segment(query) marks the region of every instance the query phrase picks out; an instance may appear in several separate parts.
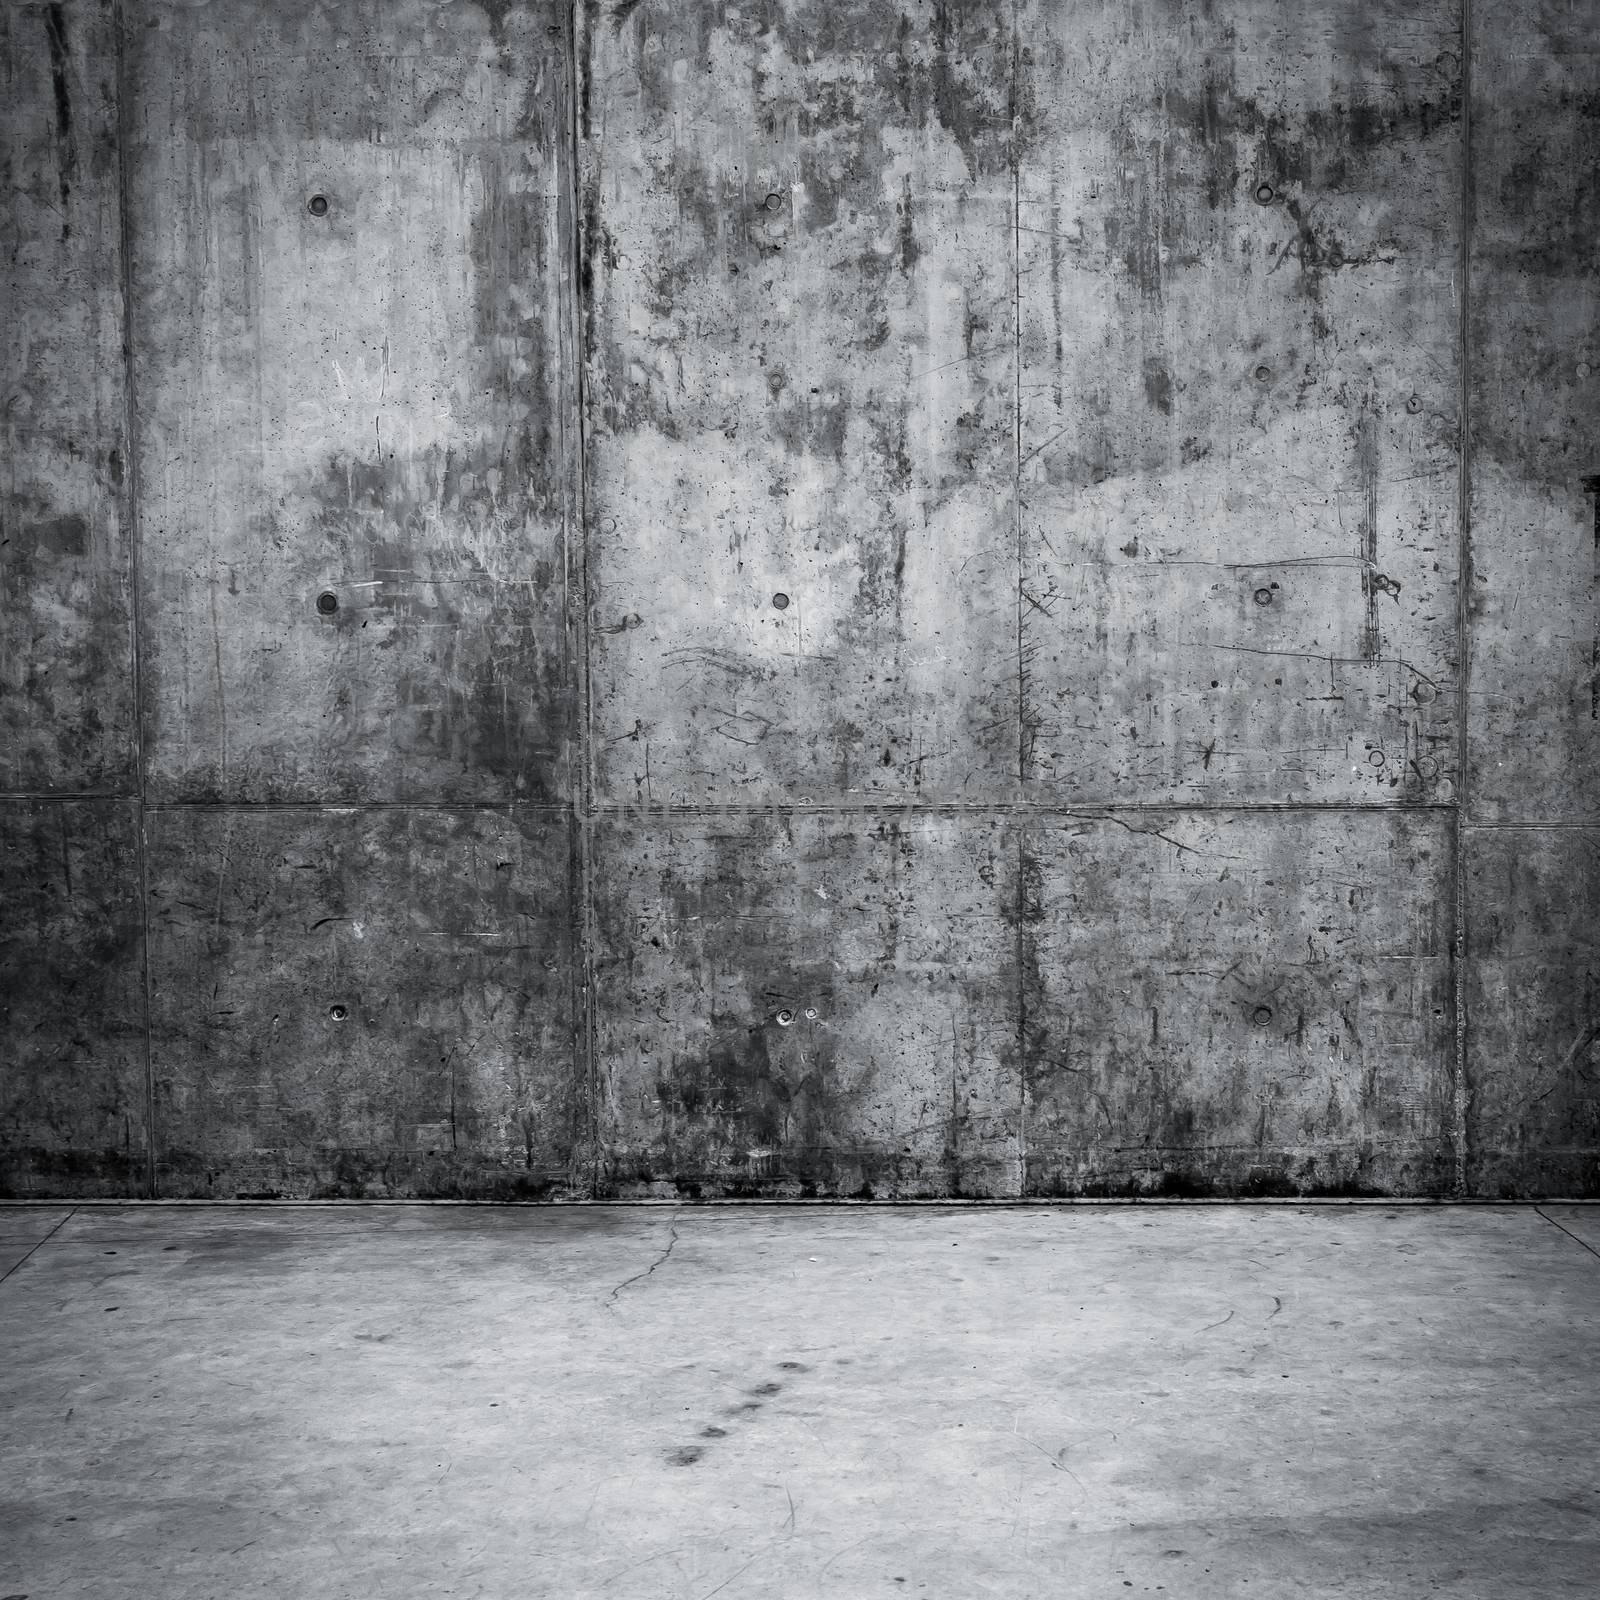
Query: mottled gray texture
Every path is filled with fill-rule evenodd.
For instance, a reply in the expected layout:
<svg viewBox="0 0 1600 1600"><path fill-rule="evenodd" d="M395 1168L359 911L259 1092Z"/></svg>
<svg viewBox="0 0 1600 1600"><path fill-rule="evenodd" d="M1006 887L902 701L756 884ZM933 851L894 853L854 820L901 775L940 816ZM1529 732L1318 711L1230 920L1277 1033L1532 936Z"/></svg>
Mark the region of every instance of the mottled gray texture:
<svg viewBox="0 0 1600 1600"><path fill-rule="evenodd" d="M576 706L565 625L566 537L574 475L572 371L562 272L567 220L566 51L545 33L546 5L523 11L499 34L476 6L423 3L169 5L149 0L132 39L129 215L141 505L145 739L151 798L174 801L562 801ZM328 616L316 604L325 591L339 604Z"/></svg>
<svg viewBox="0 0 1600 1600"><path fill-rule="evenodd" d="M573 1056L569 833L564 814L509 810L222 811L191 809L160 811L150 818L150 936L158 1182L163 1195L192 1198L458 1196L537 1198L572 1193L580 1129Z"/></svg>
<svg viewBox="0 0 1600 1600"><path fill-rule="evenodd" d="M906 1208L432 1207L78 1209L0 1288L0 1471L7 1485L0 1580L30 1600L126 1600L131 1591L184 1600L430 1600L456 1594L571 1600L874 1600L881 1596L1039 1600L1592 1600L1600 1557L1593 1441L1600 1422L1600 1262L1572 1236L1600 1220L1595 1207L1433 1209L1377 1206Z"/></svg>
<svg viewBox="0 0 1600 1600"><path fill-rule="evenodd" d="M128 792L134 783L130 529L128 516L115 38L110 4L81 0L71 5L0 6L0 189L4 192L0 269L0 791L39 793Z"/></svg>
<svg viewBox="0 0 1600 1600"><path fill-rule="evenodd" d="M0 1187L30 1194L321 1195L893 1196L1597 1193L1600 714L1600 299L1592 250L1600 18L1568 0L1474 10L1452 1L970 3L376 0L66 0L4 8L4 472L0 476L0 798L7 853Z"/></svg>
<svg viewBox="0 0 1600 1600"><path fill-rule="evenodd" d="M0 1040L0 1196L123 1196L143 1193L148 1177L149 1129L136 805L127 801L0 801Z"/></svg>

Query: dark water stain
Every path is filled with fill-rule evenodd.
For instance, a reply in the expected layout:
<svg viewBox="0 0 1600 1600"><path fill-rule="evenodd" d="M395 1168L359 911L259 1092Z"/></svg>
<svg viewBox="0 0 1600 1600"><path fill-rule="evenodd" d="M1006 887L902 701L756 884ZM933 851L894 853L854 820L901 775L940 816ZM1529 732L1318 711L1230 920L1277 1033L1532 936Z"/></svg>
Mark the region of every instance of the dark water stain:
<svg viewBox="0 0 1600 1600"><path fill-rule="evenodd" d="M1545 103L1505 105L1497 109L1494 122L1503 154L1497 170L1483 171L1479 180L1486 192L1480 205L1494 225L1475 246L1487 263L1539 277L1562 279L1590 271L1593 257L1593 218L1600 209L1600 89L1576 89L1562 85Z"/></svg>
<svg viewBox="0 0 1600 1600"><path fill-rule="evenodd" d="M509 16L524 9L524 0L472 0L488 21L491 37L498 48L505 49L508 43L506 24Z"/></svg>
<svg viewBox="0 0 1600 1600"><path fill-rule="evenodd" d="M7 552L8 559L12 561L43 558L50 561L62 559L79 560L89 555L89 525L86 517L73 513L21 525L11 537L15 547Z"/></svg>
<svg viewBox="0 0 1600 1600"><path fill-rule="evenodd" d="M1004 963L1006 982L1018 996L1016 1036L1001 1046L1001 1057L1018 1077L1026 1097L1061 1071L1071 1071L1064 1048L1059 1049L1053 1036L1049 1004L1049 986L1043 970L1037 930L1046 922L1043 862L1027 829L1018 830L1015 852L997 905L1003 922L1012 930L1014 938Z"/></svg>
<svg viewBox="0 0 1600 1600"><path fill-rule="evenodd" d="M737 1163L741 1152L752 1148L781 1149L787 1166L790 1151L814 1145L828 1118L826 1083L830 1061L818 1060L797 1080L771 1057L766 1026L743 1029L743 1037L731 1036L725 1026L717 1029L720 1039L703 1054L674 1057L669 1075L656 1084L668 1131L668 1158L679 1169L682 1156L694 1151L702 1162L712 1159L709 1145L728 1150Z"/></svg>
<svg viewBox="0 0 1600 1600"><path fill-rule="evenodd" d="M671 1464L678 1466L691 1466L703 1458L705 1454L704 1446L682 1446L668 1451L668 1459Z"/></svg>
<svg viewBox="0 0 1600 1600"><path fill-rule="evenodd" d="M357 650L397 651L392 668L394 709L409 714L382 736L390 740L402 726L405 740L390 756L445 762L463 771L499 774L512 780L518 799L555 799L576 710L560 623L565 602L555 549L535 554L527 549L526 516L546 467L529 465L540 447L526 433L510 432L472 452L433 448L407 461L335 457L298 487L296 514L323 549L315 570L343 570L360 588L323 626ZM473 543L500 571L461 571L463 542ZM289 532L269 516L265 537L286 538ZM361 630L375 618L391 625L374 638ZM457 535L441 541L441 522Z"/></svg>
<svg viewBox="0 0 1600 1600"><path fill-rule="evenodd" d="M503 433L501 454L520 492L542 518L558 519L564 507L566 461L561 422L569 399L561 383L562 366L554 286L563 269L558 241L551 237L545 194L511 181L512 168L520 175L522 160L512 151L495 150L478 156L484 199L471 224L468 249L473 266L475 333L473 352L482 393L489 398L492 419ZM541 288L548 316L531 323L522 309L523 295L511 291L531 284ZM543 359L527 360L526 349L532 337L543 343Z"/></svg>
<svg viewBox="0 0 1600 1600"><path fill-rule="evenodd" d="M814 393L807 395L787 394L768 416L767 424L772 436L781 441L790 455L824 456L844 465L850 408L846 395L841 391L822 395Z"/></svg>
<svg viewBox="0 0 1600 1600"><path fill-rule="evenodd" d="M374 1198L542 1203L571 1198L582 1189L560 1151L554 1152L541 1171L508 1170L497 1156L478 1150L445 1151L431 1158L397 1146L308 1152L303 1147L257 1152L251 1156L249 1177L242 1183L226 1159L205 1150L174 1148L162 1152L160 1191L167 1198L362 1200ZM278 1169L278 1181L262 1186L259 1173L264 1164ZM316 1138L315 1126L307 1126L307 1141ZM395 1079L403 1080L409 1072L395 1071Z"/></svg>
<svg viewBox="0 0 1600 1600"><path fill-rule="evenodd" d="M1169 371L1159 358L1146 357L1143 363L1144 390L1148 403L1163 415L1170 415L1172 410L1172 379Z"/></svg>
<svg viewBox="0 0 1600 1600"><path fill-rule="evenodd" d="M140 1197L144 1195L148 1164L142 1152L80 1148L64 1149L25 1145L0 1153L0 1199L34 1198L43 1195L104 1194Z"/></svg>
<svg viewBox="0 0 1600 1600"><path fill-rule="evenodd" d="M46 11L46 28L50 57L59 158L59 191L63 213L68 205L77 167L76 141L74 136L70 78L71 61L64 6L52 3ZM69 237L69 224L63 217L62 238Z"/></svg>
<svg viewBox="0 0 1600 1600"><path fill-rule="evenodd" d="M1583 492L1592 500L1593 524L1593 542L1596 550L1600 552L1600 475L1587 475L1580 480Z"/></svg>
<svg viewBox="0 0 1600 1600"><path fill-rule="evenodd" d="M1147 296L1160 294L1150 250L1158 223L1176 261L1200 258L1220 242L1213 224L1202 226L1183 197L1194 192L1211 214L1238 203L1261 182L1269 184L1297 234L1279 258L1298 262L1298 287L1309 299L1318 300L1327 274L1394 258L1396 247L1380 239L1352 252L1317 211L1323 195L1371 187L1376 159L1415 147L1449 130L1460 117L1459 84L1427 74L1419 78L1388 62L1383 72L1339 86L1332 102L1296 116L1268 102L1237 93L1233 51L1216 49L1203 56L1198 82L1180 82L1162 91L1153 142L1150 120L1141 107L1128 109L1115 134L1125 165L1135 176L1116 230L1107 232L1108 248L1120 249L1129 273ZM1186 254L1180 246L1186 233L1194 235L1200 251Z"/></svg>
<svg viewBox="0 0 1600 1600"><path fill-rule="evenodd" d="M1319 1176L1316 1162L1304 1161L1298 1169L1286 1156L1280 1162L1253 1166L1243 1171L1213 1171L1179 1161L1162 1172L1115 1173L1078 1177L1044 1161L1031 1162L1027 1193L1037 1198L1188 1200L1297 1198L1382 1198L1393 1190L1368 1179ZM1444 1179L1444 1164L1436 1161L1430 1171L1436 1186Z"/></svg>
<svg viewBox="0 0 1600 1600"><path fill-rule="evenodd" d="M914 221L914 206L910 173L904 177L902 196L897 208L900 217L899 240L899 262L902 276L910 277L922 255L916 236Z"/></svg>
<svg viewBox="0 0 1600 1600"><path fill-rule="evenodd" d="M1364 659L1375 662L1382 656L1382 644L1378 604L1380 591L1374 580L1377 568L1379 453L1377 416L1369 409L1363 409L1357 424L1356 463L1362 494L1359 534L1365 604L1365 616L1361 652Z"/></svg>
<svg viewBox="0 0 1600 1600"><path fill-rule="evenodd" d="M1010 38L1004 9L980 0L935 0L932 32L935 54L928 72L927 90L919 83L913 93L913 104L929 110L960 147L972 176L1005 173L1011 162L1008 94ZM903 42L908 42L910 18L902 18Z"/></svg>

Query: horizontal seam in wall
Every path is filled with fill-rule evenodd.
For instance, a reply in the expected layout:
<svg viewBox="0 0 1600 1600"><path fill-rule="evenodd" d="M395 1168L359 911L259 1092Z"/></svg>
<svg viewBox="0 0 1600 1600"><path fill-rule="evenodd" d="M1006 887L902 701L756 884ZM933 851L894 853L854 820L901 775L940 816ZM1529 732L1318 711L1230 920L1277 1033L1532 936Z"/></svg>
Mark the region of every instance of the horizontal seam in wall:
<svg viewBox="0 0 1600 1600"><path fill-rule="evenodd" d="M292 813L325 814L395 811L434 811L450 813L469 811L539 813L561 816L570 814L576 808L567 802L481 801L404 801L382 802L355 801L255 802L147 802L146 812L200 812L222 814L247 813Z"/></svg>
<svg viewBox="0 0 1600 1600"><path fill-rule="evenodd" d="M1492 822L1473 822L1463 818L1462 825L1464 831L1536 831L1557 829L1600 831L1600 819L1516 820Z"/></svg>
<svg viewBox="0 0 1600 1600"><path fill-rule="evenodd" d="M826 815L929 814L1072 816L1101 816L1121 813L1214 815L1289 812L1325 812L1375 815L1422 812L1452 813L1456 808L1448 803L1240 802L1035 802L875 801L849 802L780 801L734 804L598 805L585 814L576 802L539 802L511 800L410 801L171 801L146 801L147 812L249 813L254 812L344 813L370 811L479 811L566 814L575 813L612 818L690 817L711 815L748 816L792 813ZM94 792L72 793L0 792L0 804L138 802L138 795ZM1599 820L1464 823L1470 828L1600 827Z"/></svg>
<svg viewBox="0 0 1600 1600"><path fill-rule="evenodd" d="M1559 1196L1537 1200L1511 1200L1443 1195L1361 1196L1301 1196L1205 1197L1121 1196L1109 1197L1058 1196L954 1199L767 1198L554 1200L394 1199L350 1198L323 1200L134 1199L108 1198L62 1200L36 1199L0 1200L0 1210L141 1210L188 1211L248 1209L262 1211L308 1209L348 1212L364 1208L465 1208L552 1212L593 1209L695 1211L767 1209L786 1213L805 1209L920 1210L1041 1210L1096 1207L1180 1209L1230 1207L1457 1208L1535 1211L1541 1206L1600 1207L1600 1199Z"/></svg>
<svg viewBox="0 0 1600 1600"><path fill-rule="evenodd" d="M290 813L329 814L395 811L538 813L553 816L576 814L616 819L793 814L853 816L860 815L928 815L1100 817L1121 814L1169 815L1173 814L1216 815L1295 813L1328 813L1374 816L1399 813L1454 813L1449 803L1246 802L1198 803L1176 800L1165 802L999 802L879 801L852 803L797 801L737 804L600 805L585 813L575 802L535 802L511 800L413 801L176 801L146 801L148 813ZM138 795L88 793L0 793L0 804L138 803ZM1463 824L1469 828L1597 828L1600 821L1567 820Z"/></svg>
<svg viewBox="0 0 1600 1600"><path fill-rule="evenodd" d="M718 805L599 806L593 814L606 817L707 816L754 816L776 814L856 815L957 814L965 815L1095 817L1124 813L1162 815L1182 813L1226 815L1246 813L1315 812L1380 815L1398 812L1454 813L1451 804L1357 804L1330 802L1246 802L1203 804L1181 801L1165 802L934 802L865 802L849 804L776 801L764 804Z"/></svg>
<svg viewBox="0 0 1600 1600"><path fill-rule="evenodd" d="M59 802L66 803L114 802L136 803L140 797L135 793L126 793L91 791L64 793L60 791L0 791L0 803L17 803Z"/></svg>

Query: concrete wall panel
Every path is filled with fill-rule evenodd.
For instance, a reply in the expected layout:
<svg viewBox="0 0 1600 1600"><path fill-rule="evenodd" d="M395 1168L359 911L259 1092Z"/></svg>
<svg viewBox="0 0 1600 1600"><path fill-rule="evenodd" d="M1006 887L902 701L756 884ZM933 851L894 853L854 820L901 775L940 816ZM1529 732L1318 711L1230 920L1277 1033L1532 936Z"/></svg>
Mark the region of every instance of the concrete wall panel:
<svg viewBox="0 0 1600 1600"><path fill-rule="evenodd" d="M1449 799L1455 762L1458 374L1456 339L1461 180L1459 17L1451 1L1333 0L1310 7L1243 0L1222 7L1024 4L1019 24L1019 181L1024 772L1039 795L1076 800L1311 801L1368 804Z"/></svg>
<svg viewBox="0 0 1600 1600"><path fill-rule="evenodd" d="M1015 943L1006 919L1008 826L1003 820L911 813L864 815L744 812L736 815L606 820L597 843L598 1138L604 1151L602 1192L624 1195L1007 1195L1019 1191L1019 1082L1009 976Z"/></svg>
<svg viewBox="0 0 1600 1600"><path fill-rule="evenodd" d="M1470 966L1467 992L1469 1057L1469 1191L1481 1197L1600 1196L1600 829L1519 827L1467 831Z"/></svg>
<svg viewBox="0 0 1600 1600"><path fill-rule="evenodd" d="M1600 211L1600 11L1568 0L1537 0L1514 8L1479 6L1474 12L1471 303L1472 531L1470 748L1472 817L1481 821L1600 820L1600 367L1600 281L1597 277L1594 218Z"/></svg>
<svg viewBox="0 0 1600 1600"><path fill-rule="evenodd" d="M21 0L0 9L0 147L8 188L0 357L0 782L11 916L0 1139L18 1193L140 1193L153 1140L166 1194L1007 1195L1300 1192L1598 1193L1592 925L1600 921L1600 466L1586 456L1600 404L1594 248L1600 20L1574 0L1462 11L1461 0L1148 0L826 0L765 5L559 0ZM153 918L154 1017L144 1015L141 926Z"/></svg>
<svg viewBox="0 0 1600 1600"><path fill-rule="evenodd" d="M0 1104L0 1197L138 1195L146 1189L148 1154L142 938L135 806L123 801L48 802L0 801Z"/></svg>
<svg viewBox="0 0 1600 1600"><path fill-rule="evenodd" d="M903 0L734 8L632 1L591 10L584 99L590 543L596 770L600 795L617 803L768 803L836 796L978 799L1013 795L1017 750L1015 529L1012 496L1015 391L1009 8L999 0L955 7Z"/></svg>
<svg viewBox="0 0 1600 1600"><path fill-rule="evenodd" d="M213 810L189 808L151 814L152 1016L160 1193L167 1197L545 1196L570 1189L582 1123L572 1024L571 852L564 818L526 809Z"/></svg>
<svg viewBox="0 0 1600 1600"><path fill-rule="evenodd" d="M130 208L135 268L151 795L161 800L550 800L562 797L574 701L565 635L565 529L575 478L570 380L568 59L564 7L449 4L429 0L341 5L235 0L202 6L147 0L130 41L136 136ZM339 602L332 616L317 609L324 591Z"/></svg>
<svg viewBox="0 0 1600 1600"><path fill-rule="evenodd" d="M1448 813L1297 811L1270 813L1160 813L1031 824L1023 837L1020 925L1025 933L1020 986L1026 1054L1028 1191L1033 1194L1445 1193L1453 1181L1452 847Z"/></svg>
<svg viewBox="0 0 1600 1600"><path fill-rule="evenodd" d="M110 4L72 0L61 4L0 6L0 179L5 191L4 242L0 254L0 693L0 791L129 792L133 782L133 705L130 552L127 518L116 44Z"/></svg>

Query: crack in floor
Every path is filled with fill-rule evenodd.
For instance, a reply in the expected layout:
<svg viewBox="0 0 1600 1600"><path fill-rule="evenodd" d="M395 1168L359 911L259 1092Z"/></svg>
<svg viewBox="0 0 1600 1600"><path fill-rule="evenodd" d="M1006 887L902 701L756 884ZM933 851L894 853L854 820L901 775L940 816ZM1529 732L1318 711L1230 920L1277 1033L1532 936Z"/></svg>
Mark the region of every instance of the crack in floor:
<svg viewBox="0 0 1600 1600"><path fill-rule="evenodd" d="M669 1258L678 1240L677 1223L679 1214L675 1212L670 1220L670 1238L664 1250L644 1271L636 1274L620 1283L611 1290L608 1303L614 1305L622 1290L634 1283L646 1279Z"/></svg>
<svg viewBox="0 0 1600 1600"><path fill-rule="evenodd" d="M1556 1219L1543 1211L1537 1203L1533 1208L1536 1214L1573 1240L1592 1255L1600 1260L1600 1251L1579 1235L1573 1232Z"/></svg>

